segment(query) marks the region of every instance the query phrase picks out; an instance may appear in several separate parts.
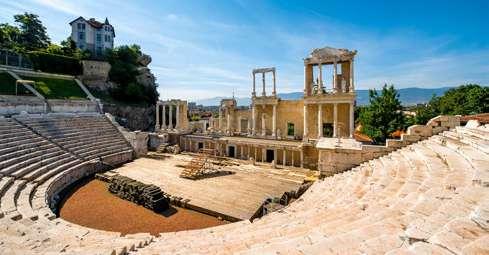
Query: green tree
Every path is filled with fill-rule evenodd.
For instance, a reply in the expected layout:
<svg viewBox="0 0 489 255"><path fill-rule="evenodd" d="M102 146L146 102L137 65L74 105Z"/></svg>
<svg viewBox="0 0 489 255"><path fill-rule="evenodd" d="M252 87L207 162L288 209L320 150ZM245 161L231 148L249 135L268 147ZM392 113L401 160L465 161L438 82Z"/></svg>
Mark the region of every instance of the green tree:
<svg viewBox="0 0 489 255"><path fill-rule="evenodd" d="M369 91L369 98L370 104L367 106L361 109L359 120L362 126L362 132L372 138L375 144L383 144L388 137L389 139L392 132L404 129L405 125L404 117L402 111L402 107L399 98L399 94L392 84L390 87L385 84L382 89L380 94L374 89Z"/></svg>
<svg viewBox="0 0 489 255"><path fill-rule="evenodd" d="M425 124L430 119L439 115L468 115L489 112L489 87L482 87L476 84L467 84L448 90L444 95L439 97L433 96L427 105L417 108L416 113L416 124Z"/></svg>
<svg viewBox="0 0 489 255"><path fill-rule="evenodd" d="M109 79L119 85L110 92L113 98L120 101L135 103L142 103L151 105L155 103L158 98L158 94L155 86L152 87L139 84L136 77L140 74L138 68L140 67L138 60L142 53L138 45L133 45L127 46L123 46L117 47L111 50L107 50L105 57L107 61L111 64L111 69L109 73Z"/></svg>
<svg viewBox="0 0 489 255"><path fill-rule="evenodd" d="M19 24L20 33L19 44L27 51L43 49L47 48L50 44L50 40L48 36L45 28L37 15L25 12L27 13L15 15L14 18L15 22Z"/></svg>
<svg viewBox="0 0 489 255"><path fill-rule="evenodd" d="M17 50L19 46L19 42L21 33L19 29L19 28L10 25L6 23L2 23L1 25L0 23L0 48L4 48L13 50Z"/></svg>

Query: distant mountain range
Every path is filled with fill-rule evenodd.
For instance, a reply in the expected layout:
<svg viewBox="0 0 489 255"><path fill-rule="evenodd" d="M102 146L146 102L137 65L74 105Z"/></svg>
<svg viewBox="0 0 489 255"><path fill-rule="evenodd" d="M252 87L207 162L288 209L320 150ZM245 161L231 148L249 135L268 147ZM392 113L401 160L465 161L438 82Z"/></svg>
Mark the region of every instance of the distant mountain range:
<svg viewBox="0 0 489 255"><path fill-rule="evenodd" d="M450 87L444 87L440 88L431 88L427 89L421 88L407 88L397 89L400 95L400 99L402 104L407 106L412 105L423 103L427 103L432 97L434 95L440 96L450 89ZM357 105L367 105L369 102L369 94L368 90L356 90L357 96ZM196 103L206 106L217 106L224 97L216 97L212 98L195 100ZM303 98L303 92L292 92L290 93L279 93L278 95L281 99L286 100L295 100ZM239 98L236 98L238 105L242 106L246 106L250 105L251 101L251 97L243 97Z"/></svg>

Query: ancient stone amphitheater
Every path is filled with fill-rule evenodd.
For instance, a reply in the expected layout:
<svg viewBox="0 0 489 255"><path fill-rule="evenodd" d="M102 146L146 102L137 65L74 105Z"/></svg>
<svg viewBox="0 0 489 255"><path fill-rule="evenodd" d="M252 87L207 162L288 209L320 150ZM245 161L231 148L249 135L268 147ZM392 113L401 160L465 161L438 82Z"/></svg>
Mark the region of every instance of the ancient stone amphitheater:
<svg viewBox="0 0 489 255"><path fill-rule="evenodd" d="M127 254L382 254L489 254L489 127L476 125L458 127L365 163L348 171L317 182L299 199L284 209L273 213L253 222L244 221L212 228L172 233L163 233L158 237L142 234L122 236L118 233L95 230L72 224L56 217L51 208L55 208L59 199L58 192L71 183L108 165L114 165L132 159L133 150L109 120L102 115L70 116L62 115L20 116L11 118L0 118L0 254Z"/></svg>

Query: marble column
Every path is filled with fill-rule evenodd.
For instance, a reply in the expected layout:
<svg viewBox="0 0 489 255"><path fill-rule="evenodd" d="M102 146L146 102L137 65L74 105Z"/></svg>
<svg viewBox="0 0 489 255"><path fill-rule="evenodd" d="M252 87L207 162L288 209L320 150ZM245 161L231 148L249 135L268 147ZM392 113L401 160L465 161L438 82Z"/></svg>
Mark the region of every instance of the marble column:
<svg viewBox="0 0 489 255"><path fill-rule="evenodd" d="M318 90L318 94L322 94L323 92L323 84L322 69L322 65L321 63L318 65L319 69L319 75Z"/></svg>
<svg viewBox="0 0 489 255"><path fill-rule="evenodd" d="M337 84L337 62L334 62L333 71L333 87L334 91L338 92L336 91L338 91Z"/></svg>
<svg viewBox="0 0 489 255"><path fill-rule="evenodd" d="M177 103L176 106L176 123L175 128L178 129L180 128L180 104Z"/></svg>
<svg viewBox="0 0 489 255"><path fill-rule="evenodd" d="M241 133L242 133L242 126L241 121L242 123L241 119L242 121L241 117L238 117L238 132Z"/></svg>
<svg viewBox="0 0 489 255"><path fill-rule="evenodd" d="M277 118L276 113L276 105L273 105L273 109L272 124L272 135L275 139L276 137L276 116Z"/></svg>
<svg viewBox="0 0 489 255"><path fill-rule="evenodd" d="M276 73L277 72L273 71L273 88L272 95L275 96L276 96Z"/></svg>
<svg viewBox="0 0 489 255"><path fill-rule="evenodd" d="M161 129L160 116L160 104L157 103L156 106L156 117L155 132L157 132Z"/></svg>
<svg viewBox="0 0 489 255"><path fill-rule="evenodd" d="M255 97L256 95L256 78L255 73L252 74L253 78L253 84L252 97Z"/></svg>
<svg viewBox="0 0 489 255"><path fill-rule="evenodd" d="M172 129L173 129L173 105L171 104L169 104L169 127L167 128Z"/></svg>
<svg viewBox="0 0 489 255"><path fill-rule="evenodd" d="M222 107L220 107L219 110L219 120L218 124L219 126L219 130L222 131L223 127L223 114Z"/></svg>
<svg viewBox="0 0 489 255"><path fill-rule="evenodd" d="M291 166L294 167L295 166L294 163L295 165L294 160L294 152L292 149L291 154Z"/></svg>
<svg viewBox="0 0 489 255"><path fill-rule="evenodd" d="M266 158L266 149L264 148L262 148L262 158L261 162L264 163Z"/></svg>
<svg viewBox="0 0 489 255"><path fill-rule="evenodd" d="M266 122L265 115L266 114L262 113L262 117L261 119L262 123L261 126L262 124L261 130L262 136L266 136Z"/></svg>
<svg viewBox="0 0 489 255"><path fill-rule="evenodd" d="M244 159L244 150L243 145L241 145L240 150L240 158L243 159Z"/></svg>
<svg viewBox="0 0 489 255"><path fill-rule="evenodd" d="M231 132L231 117L229 109L226 110L227 114L227 118L226 129L227 132Z"/></svg>
<svg viewBox="0 0 489 255"><path fill-rule="evenodd" d="M254 160L256 163L257 159L257 149L259 148L255 147L254 150Z"/></svg>
<svg viewBox="0 0 489 255"><path fill-rule="evenodd" d="M284 147L283 152L283 160L282 164L285 168L286 164L286 151Z"/></svg>
<svg viewBox="0 0 489 255"><path fill-rule="evenodd" d="M353 138L354 130L354 105L355 104L351 103L349 105L349 116L350 114L349 123L350 138Z"/></svg>
<svg viewBox="0 0 489 255"><path fill-rule="evenodd" d="M350 83L349 92L353 92L354 90L354 71L353 67L354 63L353 58L350 62Z"/></svg>
<svg viewBox="0 0 489 255"><path fill-rule="evenodd" d="M163 120L162 129L165 129L166 131L167 127L166 121L167 123L166 114L166 106L164 103L162 106L162 118Z"/></svg>
<svg viewBox="0 0 489 255"><path fill-rule="evenodd" d="M304 161L303 163L304 159L304 153L302 149L301 148L300 155L300 166L302 169L304 165Z"/></svg>
<svg viewBox="0 0 489 255"><path fill-rule="evenodd" d="M322 128L323 124L323 118L322 120L323 115L322 108L323 108L322 104L318 104L318 121L317 125L318 135L318 139L322 138L323 136Z"/></svg>
<svg viewBox="0 0 489 255"><path fill-rule="evenodd" d="M304 104L304 108L303 110L304 114L302 115L304 115L303 124L303 140L307 140L308 133L307 120L307 106L308 105Z"/></svg>
<svg viewBox="0 0 489 255"><path fill-rule="evenodd" d="M252 106L252 126L251 130L252 132L252 136L256 135L256 108L254 104Z"/></svg>
<svg viewBox="0 0 489 255"><path fill-rule="evenodd" d="M265 83L265 73L262 73L262 86L263 84L262 96L266 96Z"/></svg>
<svg viewBox="0 0 489 255"><path fill-rule="evenodd" d="M333 137L337 137L338 136L338 132L337 127L338 127L337 112L337 105L339 104L335 103L334 102L333 117Z"/></svg>

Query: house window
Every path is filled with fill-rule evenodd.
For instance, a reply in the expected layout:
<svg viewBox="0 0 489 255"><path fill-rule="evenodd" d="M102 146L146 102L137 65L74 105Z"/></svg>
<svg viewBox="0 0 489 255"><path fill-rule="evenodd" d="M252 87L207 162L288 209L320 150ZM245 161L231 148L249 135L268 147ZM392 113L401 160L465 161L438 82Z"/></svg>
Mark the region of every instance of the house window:
<svg viewBox="0 0 489 255"><path fill-rule="evenodd" d="M97 34L96 37L97 42L101 42L102 41L101 36L101 34Z"/></svg>
<svg viewBox="0 0 489 255"><path fill-rule="evenodd" d="M287 136L294 136L295 132L294 127L294 123L287 123Z"/></svg>
<svg viewBox="0 0 489 255"><path fill-rule="evenodd" d="M333 135L333 124L331 123L323 123L323 136L326 137L332 137Z"/></svg>
<svg viewBox="0 0 489 255"><path fill-rule="evenodd" d="M102 47L97 47L97 55L102 55Z"/></svg>
<svg viewBox="0 0 489 255"><path fill-rule="evenodd" d="M85 28L85 24L83 23L77 23L77 26L79 30L84 30Z"/></svg>
<svg viewBox="0 0 489 255"><path fill-rule="evenodd" d="M79 40L84 40L85 38L85 33L83 32L79 32Z"/></svg>

